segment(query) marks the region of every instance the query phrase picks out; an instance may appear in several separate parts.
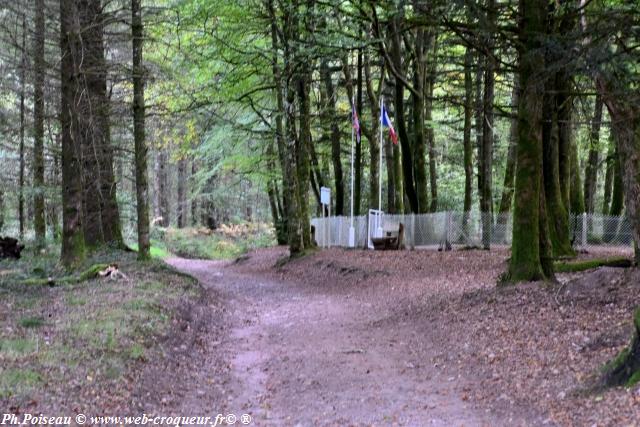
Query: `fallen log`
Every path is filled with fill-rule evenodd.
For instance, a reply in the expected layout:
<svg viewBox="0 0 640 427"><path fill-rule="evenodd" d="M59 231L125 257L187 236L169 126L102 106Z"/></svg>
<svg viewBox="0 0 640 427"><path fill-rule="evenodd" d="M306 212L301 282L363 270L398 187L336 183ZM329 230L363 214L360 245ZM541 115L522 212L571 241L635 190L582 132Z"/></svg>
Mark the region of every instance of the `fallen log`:
<svg viewBox="0 0 640 427"><path fill-rule="evenodd" d="M0 237L0 259L12 258L15 259L20 259L21 255L21 251L24 249L24 245L20 244L17 239L9 237Z"/></svg>

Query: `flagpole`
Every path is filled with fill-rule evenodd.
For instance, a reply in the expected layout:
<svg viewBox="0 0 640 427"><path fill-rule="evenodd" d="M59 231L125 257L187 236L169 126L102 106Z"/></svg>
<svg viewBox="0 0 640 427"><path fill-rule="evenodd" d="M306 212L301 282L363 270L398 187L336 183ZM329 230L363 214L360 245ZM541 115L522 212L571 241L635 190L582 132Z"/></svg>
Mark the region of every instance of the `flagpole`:
<svg viewBox="0 0 640 427"><path fill-rule="evenodd" d="M354 136L355 130L354 126L355 114L354 115L355 107L355 98L356 97L352 96L352 106L351 147L351 206L350 213L351 219L350 219L349 242L349 247L355 247L355 239L354 216Z"/></svg>

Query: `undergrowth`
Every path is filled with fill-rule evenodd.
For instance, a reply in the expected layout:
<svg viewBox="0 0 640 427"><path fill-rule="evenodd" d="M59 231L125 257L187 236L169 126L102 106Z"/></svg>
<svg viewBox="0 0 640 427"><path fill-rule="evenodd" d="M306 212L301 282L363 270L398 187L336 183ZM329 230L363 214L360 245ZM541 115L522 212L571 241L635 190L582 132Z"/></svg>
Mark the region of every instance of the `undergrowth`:
<svg viewBox="0 0 640 427"><path fill-rule="evenodd" d="M82 390L90 390L94 385L121 384L151 354L159 351L159 338L168 333L175 308L181 304L200 298L200 288L195 280L185 275L176 273L161 262L138 263L134 252L106 251L95 254L76 272L74 277L83 278L78 273L96 265L115 263L125 276L117 279L89 277L85 280L71 281L60 286L31 286L24 283L35 283L45 278L71 274L58 264L59 252L54 246L41 251L25 250L21 260L0 260L0 406L8 408L36 399L50 399L71 395L76 399Z"/></svg>
<svg viewBox="0 0 640 427"><path fill-rule="evenodd" d="M244 223L235 225L223 225L214 231L204 228L155 228L152 237L152 256L159 258L166 258L172 254L181 257L195 259L233 259L252 249L276 245L275 234L272 225L261 223Z"/></svg>

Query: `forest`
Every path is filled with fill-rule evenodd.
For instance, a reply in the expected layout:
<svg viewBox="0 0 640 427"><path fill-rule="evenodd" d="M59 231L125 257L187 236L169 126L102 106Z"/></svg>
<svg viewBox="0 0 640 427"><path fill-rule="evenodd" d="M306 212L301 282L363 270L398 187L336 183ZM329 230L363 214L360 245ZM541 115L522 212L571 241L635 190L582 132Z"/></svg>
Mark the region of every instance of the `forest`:
<svg viewBox="0 0 640 427"><path fill-rule="evenodd" d="M0 176L0 235L16 239L10 244L26 246L24 257L50 257L66 276L82 270L88 261L109 251L135 253L138 261L151 261L169 236L207 236L227 229L266 229L257 246L285 246L292 261L315 253L319 242L313 217L365 217L371 208L388 214L417 215L460 211L464 228L473 214L480 217L480 249L494 251L495 234L504 218L509 218L509 253L493 285L505 286L532 281L556 282L564 261L579 259L575 229L578 218L619 218L633 239L633 267L640 259L640 4L634 0L244 0L0 0ZM640 312L636 311L635 334L626 353L607 369L607 384L637 383L640 363ZM321 203L321 188L331 189L331 206L327 213ZM245 234L239 233L242 250L253 248ZM614 240L615 227L602 235L604 243ZM185 240L181 242L188 252L197 243ZM239 254L218 242L216 248Z"/></svg>

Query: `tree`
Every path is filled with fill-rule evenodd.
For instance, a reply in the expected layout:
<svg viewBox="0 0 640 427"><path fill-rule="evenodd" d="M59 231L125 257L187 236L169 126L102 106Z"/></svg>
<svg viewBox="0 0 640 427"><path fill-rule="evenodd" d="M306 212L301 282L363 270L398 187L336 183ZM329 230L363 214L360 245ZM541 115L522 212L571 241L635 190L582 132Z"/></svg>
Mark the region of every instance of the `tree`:
<svg viewBox="0 0 640 427"><path fill-rule="evenodd" d="M495 4L494 0L489 0L487 6L487 35L485 39L487 57L485 61L484 80L482 135L482 147L480 161L482 171L481 178L482 180L480 198L480 209L482 216L482 241L484 249L490 249L493 223L493 196L492 189L494 130L494 116L493 112L494 106L494 84L495 56L493 45L492 28L495 24L496 17Z"/></svg>
<svg viewBox="0 0 640 427"><path fill-rule="evenodd" d="M585 171L584 189L585 209L587 213L594 213L595 198L597 186L597 173L599 161L600 130L601 128L603 107L602 96L596 95L595 102L589 137L589 151L587 163Z"/></svg>
<svg viewBox="0 0 640 427"><path fill-rule="evenodd" d="M81 88L78 79L79 74L80 30L77 15L76 2L72 0L60 0L60 10L61 82L61 107L60 114L62 153L62 187L63 227L61 261L67 268L72 267L80 263L85 258L85 245L83 227L82 202L83 198L81 182L78 178L82 171L80 161L81 146L78 131L79 124L76 98Z"/></svg>
<svg viewBox="0 0 640 427"><path fill-rule="evenodd" d="M510 281L528 281L548 278L551 271L547 268L551 261L547 259L545 238L546 212L541 209L545 198L544 193L542 169L542 111L545 80L544 76L545 60L539 35L546 31L547 3L543 0L520 0L519 5L520 19L518 53L518 76L521 92L518 107L518 129L517 166L515 186L516 197L514 211L512 247L512 254L506 279Z"/></svg>
<svg viewBox="0 0 640 427"><path fill-rule="evenodd" d="M37 245L41 247L45 245L46 233L44 188L45 182L44 149L44 95L45 73L45 7L44 0L35 0L35 28L33 44L34 72L33 120L34 134L33 163L33 185L35 189L34 202L34 226Z"/></svg>
<svg viewBox="0 0 640 427"><path fill-rule="evenodd" d="M145 140L145 110L144 87L145 81L144 77L143 56L144 31L141 7L141 0L131 0L132 27L133 89L134 93L133 104L134 141L135 159L136 208L137 218L138 250L138 257L141 261L150 259L149 214L149 207L147 169L147 148Z"/></svg>

